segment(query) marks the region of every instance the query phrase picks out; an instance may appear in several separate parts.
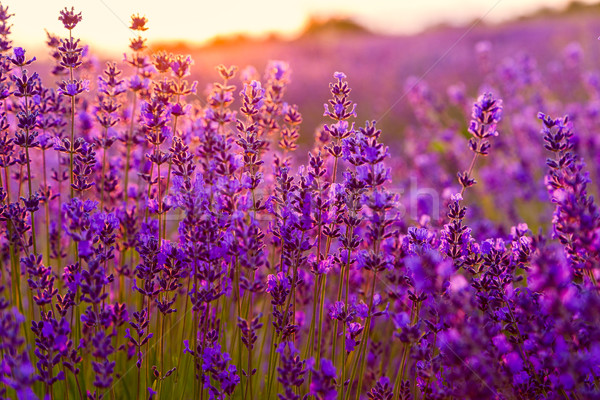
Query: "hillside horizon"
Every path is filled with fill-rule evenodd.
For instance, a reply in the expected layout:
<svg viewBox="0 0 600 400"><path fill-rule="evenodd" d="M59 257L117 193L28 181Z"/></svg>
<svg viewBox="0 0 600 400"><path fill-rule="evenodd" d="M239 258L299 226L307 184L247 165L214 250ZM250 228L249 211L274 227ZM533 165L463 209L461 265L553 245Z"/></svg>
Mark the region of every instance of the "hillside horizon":
<svg viewBox="0 0 600 400"><path fill-rule="evenodd" d="M413 37L445 30L462 29L476 25L490 27L501 27L522 22L531 22L542 19L553 18L570 17L581 14L600 14L600 2L592 4L587 4L577 0L573 0L561 9L543 7L534 12L498 23L490 23L483 20L475 19L463 24L456 24L445 22L431 25L416 33L404 34L392 34L379 32L358 21L356 16L326 16L312 15L298 34L291 37L287 37L277 32L272 32L258 35L239 32L226 35L216 35L204 42L196 42L183 39L167 41L155 41L148 44L153 51L160 50L175 52L192 51L214 48L246 45L277 42L290 43L324 35L334 36L343 35L394 37L402 38Z"/></svg>

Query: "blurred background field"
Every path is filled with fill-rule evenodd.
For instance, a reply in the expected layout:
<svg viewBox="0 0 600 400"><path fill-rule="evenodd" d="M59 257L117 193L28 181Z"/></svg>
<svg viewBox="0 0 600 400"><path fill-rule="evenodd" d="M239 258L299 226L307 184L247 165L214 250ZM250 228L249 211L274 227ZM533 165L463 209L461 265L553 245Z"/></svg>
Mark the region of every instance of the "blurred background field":
<svg viewBox="0 0 600 400"><path fill-rule="evenodd" d="M284 60L290 64L292 76L287 98L290 103L296 103L305 116L303 130L306 135L323 121L319 117L322 105L328 94L328 84L332 71L340 70L347 74L353 89L352 97L358 104L359 120L378 119L388 140L401 134L406 125L415 119L406 95L408 77L422 78L436 95L445 93L448 86L459 83L465 84L467 95L474 97L484 84L485 76L480 67L477 57L476 45L485 40L491 45L490 67L495 69L511 63L526 55L536 58L544 82L554 91L566 89L567 82L561 80L560 62L569 56L568 46L578 42L582 50L581 68L588 70L596 69L600 64L600 44L597 39L599 32L600 5L585 5L573 2L567 9L559 11L540 11L519 19L497 24L489 24L477 20L460 27L445 25L433 27L414 35L393 36L374 33L353 19L312 19L298 38L285 40L275 36L261 40L242 35L217 38L205 46L195 46L184 43L149 43L152 49L162 49L175 53L191 54L195 61L193 78L199 81L199 88L205 87L216 79L215 64L237 65L241 68L252 64L261 74L268 60ZM311 138L304 135L300 139L306 143ZM573 101L582 93L571 93Z"/></svg>
<svg viewBox="0 0 600 400"><path fill-rule="evenodd" d="M374 2L368 15L352 15L354 2L334 8L335 2L330 2L334 13L347 15L315 14L303 22L294 19L292 23L300 25L293 32L269 31L270 19L283 18L288 13L280 9L264 16L265 31L259 34L250 32L224 33L209 37L200 42L194 40L194 34L204 32L202 22L190 27L188 39L151 39L168 26L172 26L172 9L157 13L158 21L149 12L154 6L141 4L137 11L150 16L148 35L150 52L164 50L177 54L190 54L195 62L191 77L200 83L198 97L202 98L206 87L218 78L214 67L219 64L255 67L261 76L268 60L283 60L289 63L292 70L292 80L287 95L288 102L297 104L305 117L301 142L309 143L311 132L323 122L319 117L322 105L328 95L328 83L333 72L339 70L345 72L353 89L352 97L359 105L359 120L379 119L384 132L384 138L397 137L410 122L415 120L407 98L407 79L414 77L424 80L435 94L444 94L449 85L464 84L468 95L473 98L485 83L485 76L478 63L476 45L483 41L489 42L491 51L489 59L490 68L498 69L527 55L535 59L544 83L565 100L556 90L567 89L560 63L568 54L568 46L578 42L582 51L580 68L593 71L600 63L599 23L600 3L553 1L545 4L559 4L547 9L535 1L520 4L511 0L478 2L477 7L467 1L449 1L440 9L454 8L456 12L443 16L434 9L427 11L428 3L437 3L432 0L413 6L416 21L411 25L400 11L411 7L402 3L378 25L374 20L379 8L383 14L393 8L386 2ZM83 44L89 45L92 55L105 54L107 60L120 60L127 49L129 37L125 24L130 14L119 15L115 3L100 2L94 6L108 15L109 20L101 21L99 16L83 14L89 25L99 24L104 30L87 33L95 39L86 43L86 32L81 34ZM44 27L51 31L58 22L45 20L41 26L22 25L30 21L31 15L20 13L20 9L37 2L26 1L13 4L9 0L8 5L15 14L13 44L30 49L32 43L37 57L43 59L44 49L36 49L45 36ZM416 33L398 34L404 30L420 30ZM103 66L103 60L97 60L98 72ZM54 1L48 1L43 7L51 7ZM134 2L127 2L128 8L136 6ZM574 99L580 93L570 92ZM37 62L36 69L44 68ZM53 8L65 6L62 2Z"/></svg>

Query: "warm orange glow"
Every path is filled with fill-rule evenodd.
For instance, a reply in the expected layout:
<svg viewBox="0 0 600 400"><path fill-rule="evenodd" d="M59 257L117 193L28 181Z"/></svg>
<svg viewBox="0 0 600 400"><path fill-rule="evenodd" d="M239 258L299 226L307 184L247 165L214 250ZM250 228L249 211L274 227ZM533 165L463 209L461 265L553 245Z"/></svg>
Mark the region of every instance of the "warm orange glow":
<svg viewBox="0 0 600 400"><path fill-rule="evenodd" d="M101 50L116 54L126 51L130 32L127 28L131 14L138 12L148 17L150 29L146 33L149 41L180 40L203 42L213 37L241 33L264 35L270 32L277 32L283 35L293 35L299 31L309 16L318 14L351 16L372 29L383 32L398 33L411 33L430 25L442 22L463 23L485 16L485 20L496 21L532 11L543 6L558 7L566 4L568 0L450 0L422 0L418 2L410 0L302 0L294 1L272 0L230 0L221 2L184 0L157 1L153 0L87 0L83 1L47 0L3 0L2 4L7 5L16 15L13 20L13 44L35 50L45 41L44 28L61 35L66 32L57 19L59 11L66 6L73 6L83 13L83 22L74 32L77 37Z"/></svg>

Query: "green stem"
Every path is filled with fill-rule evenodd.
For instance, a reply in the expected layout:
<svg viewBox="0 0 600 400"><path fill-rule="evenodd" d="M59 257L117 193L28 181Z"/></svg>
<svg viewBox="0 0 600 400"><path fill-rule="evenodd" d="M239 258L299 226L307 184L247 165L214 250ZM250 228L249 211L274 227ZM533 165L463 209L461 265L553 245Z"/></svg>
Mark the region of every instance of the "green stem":
<svg viewBox="0 0 600 400"><path fill-rule="evenodd" d="M10 204L11 201L10 196L11 190L10 186L9 175L8 166L5 166L4 171L4 175L5 183L4 187L6 188L6 196L7 194L6 200L7 204Z"/></svg>
<svg viewBox="0 0 600 400"><path fill-rule="evenodd" d="M262 368L262 361L267 335L267 331L263 329L264 333L261 342L259 353L259 356L257 365ZM262 310L263 314L265 314L268 304L270 304L268 301L264 301L263 304ZM267 319L266 326L270 326L270 320L271 316L269 315ZM261 385L258 385L257 389L261 390L260 389Z"/></svg>
<svg viewBox="0 0 600 400"><path fill-rule="evenodd" d="M70 194L71 198L74 198L74 187L73 189L74 177L73 171L74 167L74 135L75 127L74 129L75 122L74 118L75 114L75 97L71 95L71 119L70 117L71 125L71 141L69 154L70 158ZM73 74L71 68L71 80Z"/></svg>
<svg viewBox="0 0 600 400"><path fill-rule="evenodd" d="M372 281L371 294L368 315L362 342L364 343L362 350L362 361L360 356L356 361L361 363L360 374L359 372L358 382L357 395L356 399L359 400L362 390L362 386L366 361L366 351L370 337L370 332L372 317L372 312L375 290L377 273L375 270Z"/></svg>
<svg viewBox="0 0 600 400"><path fill-rule="evenodd" d="M179 349L177 353L178 357L177 368L175 372L175 381L177 383L180 371L180 366L183 353L183 343L185 336L185 330L187 318L188 310L188 305L189 303L187 298L190 291L191 280L188 276L188 282L186 294L183 296L184 305L184 312L182 332Z"/></svg>
<svg viewBox="0 0 600 400"><path fill-rule="evenodd" d="M162 394L161 390L162 388L162 382L165 371L164 368L164 326L167 315L163 314L159 312L157 317L160 321L160 337L159 348L158 352L160 359L160 378L158 386L158 390L157 392L159 399Z"/></svg>
<svg viewBox="0 0 600 400"><path fill-rule="evenodd" d="M342 297L342 288L344 285L344 280L347 280L346 284L345 299L344 308L347 313L348 309L348 284L350 264L351 253L350 249L346 249L347 251L347 259L340 272L340 277L338 285L338 290L337 301L340 302ZM337 346L338 321L334 322L334 330L332 352L332 360L335 362ZM348 229L349 235L348 233L347 238L351 243L353 235L353 228L349 227ZM342 340L345 347L345 341L343 338ZM345 331L345 323L343 323L344 327ZM343 355L342 358L343 361Z"/></svg>
<svg viewBox="0 0 600 400"><path fill-rule="evenodd" d="M31 222L31 229L33 249L33 253L37 256L36 234L34 212L32 211L30 212ZM29 154L29 147L26 147L27 169L28 176L28 180L29 198L33 197L33 192L31 178L31 170Z"/></svg>
<svg viewBox="0 0 600 400"><path fill-rule="evenodd" d="M172 168L172 161L173 160L169 159L168 164L168 171L166 179L166 188L164 194L166 196L168 195L170 187L170 179ZM177 130L176 132L177 126L178 116L175 116L174 119L172 131L173 135L176 136L177 132ZM165 217L163 220L163 231L166 237L167 220Z"/></svg>
<svg viewBox="0 0 600 400"><path fill-rule="evenodd" d="M401 362L398 369L394 386L394 393L398 395L400 388L401 384L404 379L406 367L406 361L411 348L411 343L404 343L403 348L403 354ZM418 321L418 302L414 301L411 308L411 313L410 320L412 324L416 317Z"/></svg>
<svg viewBox="0 0 600 400"><path fill-rule="evenodd" d="M313 356L314 347L314 332L316 323L317 309L317 304L319 303L321 279L322 275L320 274L316 276L316 281L314 285L313 296L313 308L312 315L307 344L305 350L305 354L304 359L308 359L309 357Z"/></svg>
<svg viewBox="0 0 600 400"><path fill-rule="evenodd" d="M49 198L47 198L44 203L45 213L45 225L46 247L46 265L50 265L50 234L49 229L50 223ZM44 188L47 192L48 185L47 187L47 176L46 157L46 153L45 149L42 149L43 176ZM61 271L56 271L57 275Z"/></svg>
<svg viewBox="0 0 600 400"><path fill-rule="evenodd" d="M279 339L279 333L273 332L273 338L270 350L269 358L268 375L267 373L268 384L267 395L266 399L271 399L270 395L273 381L274 370L276 363L274 359L275 352L274 350L277 346Z"/></svg>
<svg viewBox="0 0 600 400"><path fill-rule="evenodd" d="M134 95L132 103L131 119L128 133L126 137L126 156L125 154L126 162L124 176L124 187L123 198L125 205L127 202L128 191L129 179L130 163L131 153L131 144L133 133L134 128L135 116L137 101L137 92L133 92Z"/></svg>
<svg viewBox="0 0 600 400"><path fill-rule="evenodd" d="M101 196L100 200L101 204L100 211L103 212L104 208L105 183L106 166L107 162L107 157L106 157L108 149L107 145L108 133L108 127L105 127L104 134L104 143L102 167L101 185Z"/></svg>
<svg viewBox="0 0 600 400"><path fill-rule="evenodd" d="M320 300L319 311L319 321L317 343L317 352L316 365L318 369L320 365L320 361L322 357L322 340L324 320L323 317L325 295L326 291L326 287L327 275L324 274L322 280Z"/></svg>

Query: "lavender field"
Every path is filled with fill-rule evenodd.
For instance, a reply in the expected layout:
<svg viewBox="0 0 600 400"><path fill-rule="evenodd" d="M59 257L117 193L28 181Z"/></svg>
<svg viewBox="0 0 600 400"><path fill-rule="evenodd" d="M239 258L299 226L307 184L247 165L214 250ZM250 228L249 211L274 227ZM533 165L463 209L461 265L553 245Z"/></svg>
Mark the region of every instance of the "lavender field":
<svg viewBox="0 0 600 400"><path fill-rule="evenodd" d="M48 34L48 60L23 48L11 37L11 11L0 4L0 399L242 399L247 400L600 399L600 212L593 198L600 188L600 32L593 32L595 13L568 14L492 27L434 29L415 38L386 37L361 31L308 34L293 42L265 42L261 55L242 44L221 44L188 53L153 49L144 37L152 22L137 14L130 18L131 39L124 59L105 61L76 37L87 17L74 9L56 10L64 31Z"/></svg>

